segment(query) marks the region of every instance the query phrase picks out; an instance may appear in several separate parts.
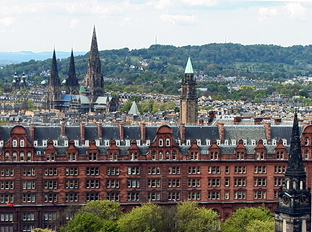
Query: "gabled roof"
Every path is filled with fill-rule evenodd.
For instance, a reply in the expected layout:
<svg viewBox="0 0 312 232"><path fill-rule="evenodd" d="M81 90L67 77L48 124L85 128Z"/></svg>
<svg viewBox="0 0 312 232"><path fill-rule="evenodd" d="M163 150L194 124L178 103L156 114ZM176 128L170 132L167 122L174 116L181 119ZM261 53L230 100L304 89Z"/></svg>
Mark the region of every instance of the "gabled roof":
<svg viewBox="0 0 312 232"><path fill-rule="evenodd" d="M140 114L137 106L135 102L133 102L131 107L128 113L129 114L135 115L139 115Z"/></svg>

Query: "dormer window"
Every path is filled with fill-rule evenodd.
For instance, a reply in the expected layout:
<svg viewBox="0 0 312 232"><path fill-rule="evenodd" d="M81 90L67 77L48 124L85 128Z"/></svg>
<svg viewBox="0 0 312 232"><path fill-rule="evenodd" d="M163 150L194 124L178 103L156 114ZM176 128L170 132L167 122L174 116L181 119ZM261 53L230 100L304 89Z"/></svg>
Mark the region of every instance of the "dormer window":
<svg viewBox="0 0 312 232"><path fill-rule="evenodd" d="M243 160L244 158L245 153L243 152L237 152L236 155L238 160Z"/></svg>
<svg viewBox="0 0 312 232"><path fill-rule="evenodd" d="M304 142L305 140L305 144L306 146L309 145L309 139L307 138L305 138Z"/></svg>
<svg viewBox="0 0 312 232"><path fill-rule="evenodd" d="M256 155L258 157L255 157L259 160L263 160L264 158L264 152L257 152Z"/></svg>
<svg viewBox="0 0 312 232"><path fill-rule="evenodd" d="M168 137L166 140L166 146L170 146L170 139Z"/></svg>
<svg viewBox="0 0 312 232"><path fill-rule="evenodd" d="M75 161L76 159L76 153L68 153L68 160L71 161Z"/></svg>
<svg viewBox="0 0 312 232"><path fill-rule="evenodd" d="M17 140L15 139L13 139L12 144L13 147L17 147Z"/></svg>
<svg viewBox="0 0 312 232"><path fill-rule="evenodd" d="M24 147L25 146L25 142L24 139L21 139L20 142L20 147Z"/></svg>
<svg viewBox="0 0 312 232"><path fill-rule="evenodd" d="M138 153L136 152L132 152L131 155L131 160L138 160Z"/></svg>
<svg viewBox="0 0 312 232"><path fill-rule="evenodd" d="M277 152L276 154L276 158L278 159L282 159L280 160L284 159L284 152Z"/></svg>
<svg viewBox="0 0 312 232"><path fill-rule="evenodd" d="M163 139L159 139L159 146L162 147L163 145Z"/></svg>
<svg viewBox="0 0 312 232"><path fill-rule="evenodd" d="M89 152L89 159L90 161L94 161L97 160L97 153L95 152Z"/></svg>

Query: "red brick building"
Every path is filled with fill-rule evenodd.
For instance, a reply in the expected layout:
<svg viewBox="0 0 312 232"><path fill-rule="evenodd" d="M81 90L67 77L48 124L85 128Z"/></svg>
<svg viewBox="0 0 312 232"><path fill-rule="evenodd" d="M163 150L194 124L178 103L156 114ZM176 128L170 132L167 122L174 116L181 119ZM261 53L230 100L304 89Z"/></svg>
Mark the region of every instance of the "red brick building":
<svg viewBox="0 0 312 232"><path fill-rule="evenodd" d="M100 124L93 126L82 124L78 126L67 126L63 125L54 127L31 125L27 127L18 126L12 127L0 127L0 144L1 148L0 163L0 232L29 231L33 228L40 227L56 228L69 217L70 206L83 205L92 200L107 199L119 202L127 209L148 201L164 205L173 205L180 201L195 200L219 213L221 218L228 218L236 208L247 206L256 206L264 204L273 211L276 207L279 191L283 183L288 156L292 125L226 125L208 126L150 127L143 124L139 126L104 126ZM302 136L302 153L307 173L307 187L311 187L312 166L312 126L301 126Z"/></svg>

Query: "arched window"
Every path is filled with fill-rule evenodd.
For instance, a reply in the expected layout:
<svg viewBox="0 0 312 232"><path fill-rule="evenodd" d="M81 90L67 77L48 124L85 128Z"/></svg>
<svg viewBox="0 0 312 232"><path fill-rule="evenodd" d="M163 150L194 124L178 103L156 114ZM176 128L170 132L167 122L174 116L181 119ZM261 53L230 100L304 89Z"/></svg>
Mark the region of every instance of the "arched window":
<svg viewBox="0 0 312 232"><path fill-rule="evenodd" d="M20 142L20 147L24 147L25 146L25 142L24 139L21 139Z"/></svg>
<svg viewBox="0 0 312 232"><path fill-rule="evenodd" d="M177 153L178 152L174 151L172 153L172 160L176 160L177 159L176 155L177 157Z"/></svg>
<svg viewBox="0 0 312 232"><path fill-rule="evenodd" d="M13 147L17 147L17 140L15 139L13 139L12 144Z"/></svg>
<svg viewBox="0 0 312 232"><path fill-rule="evenodd" d="M166 153L166 160L169 160L170 158L170 154L168 150Z"/></svg>
<svg viewBox="0 0 312 232"><path fill-rule="evenodd" d="M27 161L31 161L31 152L27 152Z"/></svg>
<svg viewBox="0 0 312 232"><path fill-rule="evenodd" d="M152 160L156 160L156 151L152 151L151 156Z"/></svg>
<svg viewBox="0 0 312 232"><path fill-rule="evenodd" d="M162 147L163 145L163 139L159 139L159 146Z"/></svg>
<svg viewBox="0 0 312 232"><path fill-rule="evenodd" d="M170 146L170 139L168 137L166 140L166 146Z"/></svg>
<svg viewBox="0 0 312 232"><path fill-rule="evenodd" d="M12 161L17 161L17 154L18 153L14 152L12 154Z"/></svg>
<svg viewBox="0 0 312 232"><path fill-rule="evenodd" d="M24 152L20 152L20 161L25 161L25 157Z"/></svg>
<svg viewBox="0 0 312 232"><path fill-rule="evenodd" d="M5 161L9 161L10 154L8 153L10 152L6 152L5 155Z"/></svg>
<svg viewBox="0 0 312 232"><path fill-rule="evenodd" d="M163 153L161 152L159 152L159 160L162 160L163 158Z"/></svg>

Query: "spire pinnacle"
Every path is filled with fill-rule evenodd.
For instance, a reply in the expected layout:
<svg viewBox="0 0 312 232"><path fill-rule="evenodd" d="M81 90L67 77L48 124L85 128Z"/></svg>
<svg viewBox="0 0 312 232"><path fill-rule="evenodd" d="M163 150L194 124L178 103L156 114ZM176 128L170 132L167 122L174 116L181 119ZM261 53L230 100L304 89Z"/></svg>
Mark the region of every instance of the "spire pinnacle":
<svg viewBox="0 0 312 232"><path fill-rule="evenodd" d="M190 57L188 57L187 65L186 66L185 70L185 74L193 74L193 72L194 74L193 69Z"/></svg>

